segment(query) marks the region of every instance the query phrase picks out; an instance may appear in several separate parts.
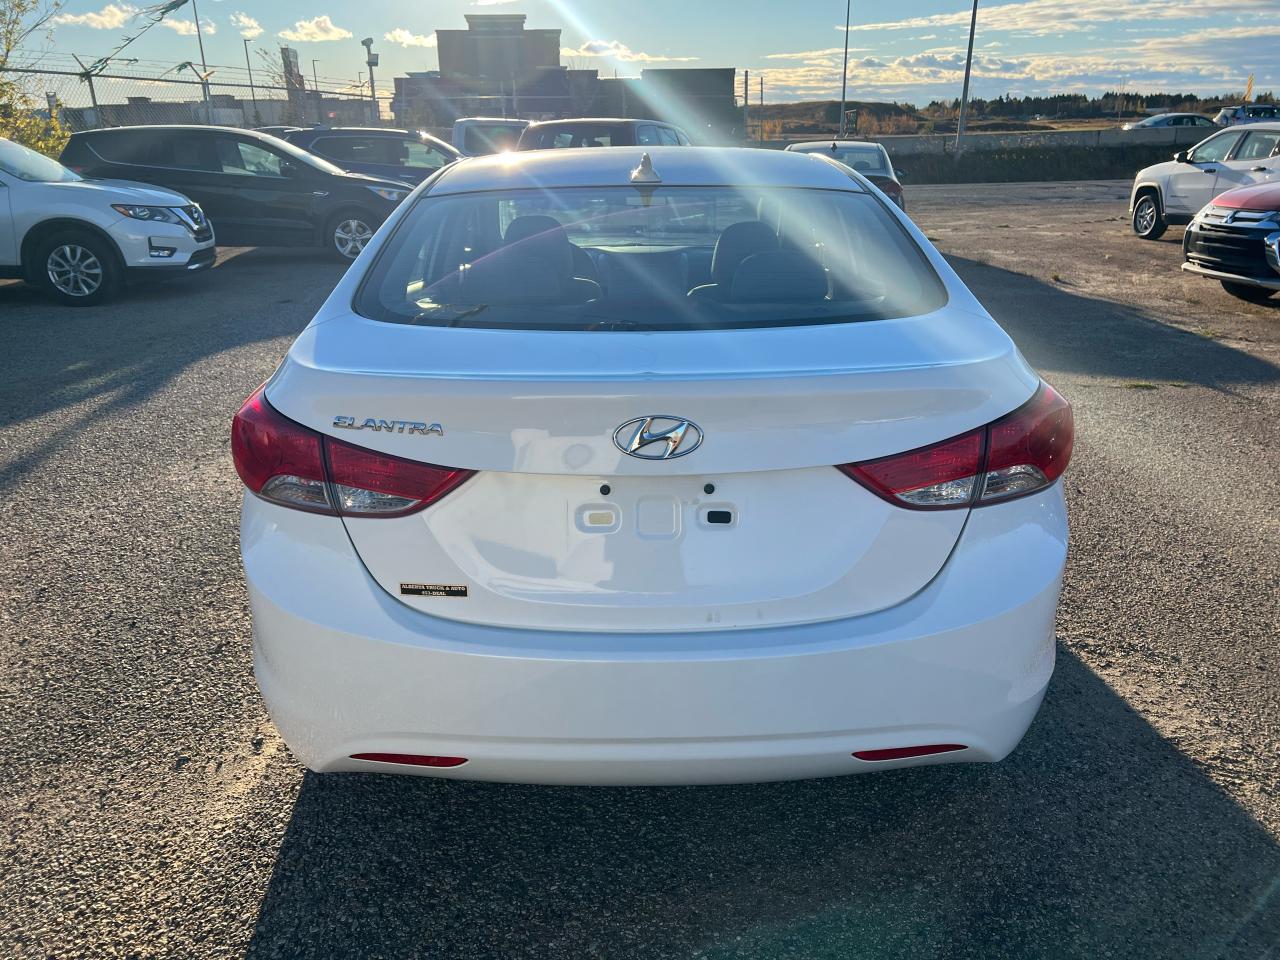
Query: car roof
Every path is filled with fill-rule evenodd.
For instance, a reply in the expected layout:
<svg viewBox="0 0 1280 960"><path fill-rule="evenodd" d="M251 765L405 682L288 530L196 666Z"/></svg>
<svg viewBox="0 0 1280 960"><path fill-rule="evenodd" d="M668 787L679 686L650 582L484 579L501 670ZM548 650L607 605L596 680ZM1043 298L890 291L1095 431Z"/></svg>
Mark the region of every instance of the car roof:
<svg viewBox="0 0 1280 960"><path fill-rule="evenodd" d="M320 134L339 132L340 133L380 134L395 135L417 135L418 131L412 131L400 128L369 127L357 126L322 126L318 127L302 128L302 132Z"/></svg>
<svg viewBox="0 0 1280 960"><path fill-rule="evenodd" d="M487 117L465 117L454 120L454 125L468 123L502 123L526 126L530 124L530 121L517 118Z"/></svg>
<svg viewBox="0 0 1280 960"><path fill-rule="evenodd" d="M814 152L824 150L830 150L834 145L837 149L844 148L860 148L883 149L881 144L871 141L831 139L824 140L795 141L788 144L787 149L793 152Z"/></svg>
<svg viewBox="0 0 1280 960"><path fill-rule="evenodd" d="M432 196L502 189L534 189L630 185L630 175L647 152L663 186L749 186L794 187L862 191L861 183L844 167L817 155L766 149L710 147L646 147L577 148L537 151L521 151L468 159L447 167L429 191Z"/></svg>
<svg viewBox="0 0 1280 960"><path fill-rule="evenodd" d="M100 134L113 134L125 132L191 132L202 131L226 133L262 138L280 139L273 135L256 130L236 127L196 124L155 124L151 125L136 125L100 128L73 133L72 137L81 137Z"/></svg>
<svg viewBox="0 0 1280 960"><path fill-rule="evenodd" d="M1280 121L1265 121L1263 122L1230 126L1223 128L1224 131L1257 132L1255 131L1268 132L1275 132L1280 131Z"/></svg>
<svg viewBox="0 0 1280 960"><path fill-rule="evenodd" d="M571 118L543 121L530 124L531 127L569 126L580 124L602 124L625 125L654 124L664 126L672 126L674 125L664 121L650 119L630 118L585 117L581 118Z"/></svg>

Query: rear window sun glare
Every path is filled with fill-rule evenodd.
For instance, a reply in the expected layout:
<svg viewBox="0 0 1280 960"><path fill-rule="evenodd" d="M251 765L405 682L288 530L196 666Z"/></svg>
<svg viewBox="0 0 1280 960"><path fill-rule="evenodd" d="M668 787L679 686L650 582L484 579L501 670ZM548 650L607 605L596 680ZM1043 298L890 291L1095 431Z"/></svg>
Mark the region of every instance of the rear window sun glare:
<svg viewBox="0 0 1280 960"><path fill-rule="evenodd" d="M881 200L861 190L713 187L659 187L640 191L630 186L500 191L421 198L401 222L371 268L356 297L356 310L371 319L420 325L535 330L698 330L838 323L919 315L942 307L946 289L915 242Z"/></svg>

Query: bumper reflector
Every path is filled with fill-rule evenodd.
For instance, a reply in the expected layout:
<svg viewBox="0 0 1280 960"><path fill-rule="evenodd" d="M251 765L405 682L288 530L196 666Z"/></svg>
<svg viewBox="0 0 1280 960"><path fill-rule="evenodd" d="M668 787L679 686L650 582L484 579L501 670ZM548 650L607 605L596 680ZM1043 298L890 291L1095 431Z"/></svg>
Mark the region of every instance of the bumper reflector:
<svg viewBox="0 0 1280 960"><path fill-rule="evenodd" d="M852 754L855 758L866 761L883 761L910 758L957 751L967 749L966 745L954 744L932 744L915 746L857 751Z"/></svg>
<svg viewBox="0 0 1280 960"><path fill-rule="evenodd" d="M468 762L466 758L457 757L418 755L391 753L360 753L351 755L351 759L385 763L427 767L447 768L460 766Z"/></svg>

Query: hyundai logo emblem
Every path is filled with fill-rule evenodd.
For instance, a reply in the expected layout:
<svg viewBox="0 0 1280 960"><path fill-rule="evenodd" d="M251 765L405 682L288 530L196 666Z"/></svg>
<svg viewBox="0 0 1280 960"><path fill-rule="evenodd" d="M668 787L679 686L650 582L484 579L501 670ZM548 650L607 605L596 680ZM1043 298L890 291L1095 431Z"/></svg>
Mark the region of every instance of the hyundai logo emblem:
<svg viewBox="0 0 1280 960"><path fill-rule="evenodd" d="M703 432L694 422L682 418L670 416L647 416L628 421L617 428L613 435L613 442L623 453L636 458L651 460L668 460L690 454L700 446L703 440Z"/></svg>

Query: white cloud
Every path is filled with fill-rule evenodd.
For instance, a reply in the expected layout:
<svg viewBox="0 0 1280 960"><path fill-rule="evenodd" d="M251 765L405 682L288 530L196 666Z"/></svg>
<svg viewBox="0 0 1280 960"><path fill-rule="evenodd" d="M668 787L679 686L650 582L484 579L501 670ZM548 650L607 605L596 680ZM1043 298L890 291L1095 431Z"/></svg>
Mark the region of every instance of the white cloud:
<svg viewBox="0 0 1280 960"><path fill-rule="evenodd" d="M1068 92L1093 92L1121 88L1134 92L1185 90L1211 94L1242 87L1251 69L1263 77L1264 64L1276 62L1280 44L1280 24L1225 26L1124 41L1116 46L1002 57L997 49L975 50L973 75L981 97L1006 92L1045 94ZM848 78L855 97L862 99L918 99L957 97L963 76L965 49L960 46L931 48L908 56L852 59ZM796 67L769 67L769 83L778 95L809 98L832 96L840 87L840 55L808 60Z"/></svg>
<svg viewBox="0 0 1280 960"><path fill-rule="evenodd" d="M300 20L295 23L293 28L280 31L278 36L292 42L321 42L348 39L354 36L351 32L334 24L328 15L321 15L308 20Z"/></svg>
<svg viewBox="0 0 1280 960"><path fill-rule="evenodd" d="M843 46L816 50L804 51L793 53L781 53L765 55L765 59L781 59L814 60L833 56L842 58L844 51ZM869 52L873 48L850 47L848 52Z"/></svg>
<svg viewBox="0 0 1280 960"><path fill-rule="evenodd" d="M384 34L384 41L399 45L406 48L411 47L419 47L432 48L437 46L437 36L433 33L428 35L416 34L402 27L397 27Z"/></svg>
<svg viewBox="0 0 1280 960"><path fill-rule="evenodd" d="M194 20L174 19L167 18L159 21L160 25L170 29L181 36L195 36L197 32ZM200 25L205 35L211 35L216 33L216 25L212 20L202 19Z"/></svg>
<svg viewBox="0 0 1280 960"><path fill-rule="evenodd" d="M1088 24L1113 22L1218 17L1234 14L1264 16L1268 9L1274 9L1273 0L1200 0L1192 6L1181 0L1129 0L1123 3L1112 0L1024 0L979 8L977 26L979 33L990 31L1014 31L1034 35L1060 34L1085 30ZM966 9L950 13L906 18L901 20L851 25L850 31L877 31L952 26L968 27L971 12ZM837 25L836 30L843 31L843 25Z"/></svg>
<svg viewBox="0 0 1280 960"><path fill-rule="evenodd" d="M52 22L57 25L85 26L94 29L119 29L137 13L137 9L129 4L119 5L110 2L99 11L80 14L61 14L55 17Z"/></svg>
<svg viewBox="0 0 1280 960"><path fill-rule="evenodd" d="M595 58L603 58L620 62L654 63L659 62L689 62L698 61L698 57L672 57L650 54L631 50L628 46L620 41L591 40L584 43L578 48L562 48L561 55L566 57Z"/></svg>
<svg viewBox="0 0 1280 960"><path fill-rule="evenodd" d="M255 39L263 33L263 29L257 20L243 12L237 11L231 14L230 21L234 27L238 29L242 37L249 39Z"/></svg>

